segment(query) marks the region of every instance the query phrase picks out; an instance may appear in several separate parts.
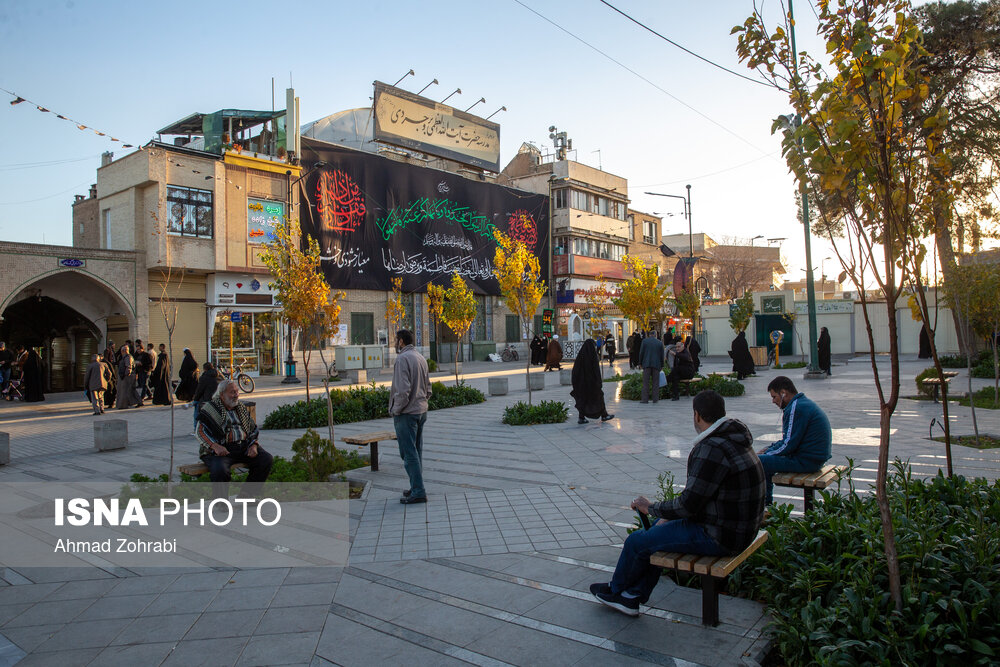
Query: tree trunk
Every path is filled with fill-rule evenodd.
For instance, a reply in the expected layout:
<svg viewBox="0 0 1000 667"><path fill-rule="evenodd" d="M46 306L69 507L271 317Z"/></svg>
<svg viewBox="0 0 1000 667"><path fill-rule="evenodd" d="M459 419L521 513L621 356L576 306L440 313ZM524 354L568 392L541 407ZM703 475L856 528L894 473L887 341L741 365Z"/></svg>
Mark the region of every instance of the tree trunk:
<svg viewBox="0 0 1000 667"><path fill-rule="evenodd" d="M952 243L952 238L944 210L940 205L936 205L934 210L935 224L935 237L942 274L945 284L953 278L953 270L957 265L955 254ZM958 314L955 309L951 309L954 324L961 354L967 355L971 354L972 348L963 328Z"/></svg>
<svg viewBox="0 0 1000 667"><path fill-rule="evenodd" d="M328 428L330 444L332 450L336 450L334 438L334 427L332 415L333 410L332 399L330 393L329 379L330 375L322 348L320 348L320 356L324 369L324 388L326 396L328 423Z"/></svg>
<svg viewBox="0 0 1000 667"><path fill-rule="evenodd" d="M880 413L880 436L876 486L876 497L880 512L889 582L890 593L897 611L902 611L903 607L900 572L890 506L888 500L886 485L888 465L891 419L898 401L900 381L899 372L898 330L895 314L895 294L889 294L894 298L887 300L890 349L890 392L888 400L881 400ZM871 350L873 365L875 367L875 352L873 344Z"/></svg>
<svg viewBox="0 0 1000 667"><path fill-rule="evenodd" d="M303 362L305 375L306 393L306 401L308 402L310 399L310 389L309 384L310 376L309 369L310 351L303 349L302 353L303 357Z"/></svg>
<svg viewBox="0 0 1000 667"><path fill-rule="evenodd" d="M918 305L921 310L924 326L927 330L933 362L938 378L942 396L942 405L943 413L947 477L951 478L953 474L953 465L947 385L945 381L944 373L936 346L936 329L930 326L930 313L926 298L926 294L923 290L918 277L915 287Z"/></svg>

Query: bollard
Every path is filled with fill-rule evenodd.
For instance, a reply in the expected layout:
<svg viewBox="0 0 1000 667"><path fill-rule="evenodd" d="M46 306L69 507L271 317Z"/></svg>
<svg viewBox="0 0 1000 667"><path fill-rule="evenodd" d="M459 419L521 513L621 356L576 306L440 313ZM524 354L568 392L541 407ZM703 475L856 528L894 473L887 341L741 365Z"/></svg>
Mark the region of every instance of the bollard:
<svg viewBox="0 0 1000 667"><path fill-rule="evenodd" d="M559 370L560 385L572 385L572 368L564 368Z"/></svg>
<svg viewBox="0 0 1000 667"><path fill-rule="evenodd" d="M545 377L543 372L536 372L535 373L531 373L527 376L526 385L526 389L530 388L532 391L539 390L543 390L545 387Z"/></svg>
<svg viewBox="0 0 1000 667"><path fill-rule="evenodd" d="M94 422L94 446L96 451L109 451L125 449L128 443L127 424L127 420L117 419L108 419Z"/></svg>
<svg viewBox="0 0 1000 667"><path fill-rule="evenodd" d="M502 377L494 378L488 378L488 387L489 395L494 396L500 396L507 395L509 383L507 377Z"/></svg>

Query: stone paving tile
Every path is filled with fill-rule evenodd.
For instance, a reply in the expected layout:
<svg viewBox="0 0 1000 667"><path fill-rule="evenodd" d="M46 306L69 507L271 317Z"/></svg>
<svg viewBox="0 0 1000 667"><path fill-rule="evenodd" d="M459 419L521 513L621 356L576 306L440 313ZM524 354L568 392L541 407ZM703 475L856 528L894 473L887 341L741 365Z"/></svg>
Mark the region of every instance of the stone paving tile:
<svg viewBox="0 0 1000 667"><path fill-rule="evenodd" d="M201 616L197 613L168 615L146 616L137 618L128 625L111 641L111 645L140 645L152 642L176 642L182 639Z"/></svg>
<svg viewBox="0 0 1000 667"><path fill-rule="evenodd" d="M109 646L96 655L92 662L87 663L89 667L132 667L138 665L158 665L163 661L174 647L174 642L155 642L151 641L129 646Z"/></svg>
<svg viewBox="0 0 1000 667"><path fill-rule="evenodd" d="M227 638L202 639L178 642L162 664L165 667L231 667L235 662L250 638L247 637L231 637Z"/></svg>
<svg viewBox="0 0 1000 667"><path fill-rule="evenodd" d="M307 663L312 660L321 633L317 631L255 636L250 639L236 663L237 667L267 667L273 665L287 665Z"/></svg>

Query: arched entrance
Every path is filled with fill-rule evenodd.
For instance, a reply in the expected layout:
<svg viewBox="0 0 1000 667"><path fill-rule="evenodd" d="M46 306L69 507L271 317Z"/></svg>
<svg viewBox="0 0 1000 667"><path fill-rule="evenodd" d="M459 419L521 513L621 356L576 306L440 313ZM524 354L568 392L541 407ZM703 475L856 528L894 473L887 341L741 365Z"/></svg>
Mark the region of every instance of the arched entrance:
<svg viewBox="0 0 1000 667"><path fill-rule="evenodd" d="M109 339L119 342L129 337L130 327L134 327L135 317L130 308L112 287L81 272L63 270L43 276L21 286L1 304L0 338L13 350L19 345L37 348L44 363L45 390L58 392L82 389L84 372L94 353L101 352Z"/></svg>

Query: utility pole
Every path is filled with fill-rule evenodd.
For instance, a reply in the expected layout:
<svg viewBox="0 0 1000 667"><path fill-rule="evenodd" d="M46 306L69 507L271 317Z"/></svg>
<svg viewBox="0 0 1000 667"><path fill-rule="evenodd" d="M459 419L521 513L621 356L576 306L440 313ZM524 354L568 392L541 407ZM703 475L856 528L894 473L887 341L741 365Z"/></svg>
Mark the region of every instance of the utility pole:
<svg viewBox="0 0 1000 667"><path fill-rule="evenodd" d="M811 256L811 242L810 219L808 197L808 187L806 182L801 182L800 186L805 245L808 319L808 333L810 357L809 367L804 377L808 379L818 379L827 378L826 374L820 371L818 364L816 305L814 278ZM792 0L789 0L789 16L791 48L794 67L797 75L798 62L795 35L795 24L792 4ZM796 127L801 126L801 116L797 114L794 121ZM802 143L800 138L798 142L800 149Z"/></svg>

